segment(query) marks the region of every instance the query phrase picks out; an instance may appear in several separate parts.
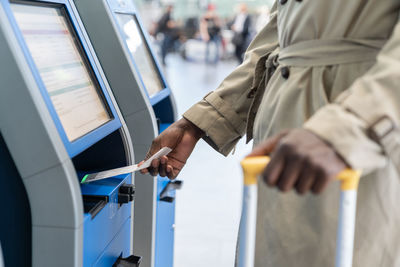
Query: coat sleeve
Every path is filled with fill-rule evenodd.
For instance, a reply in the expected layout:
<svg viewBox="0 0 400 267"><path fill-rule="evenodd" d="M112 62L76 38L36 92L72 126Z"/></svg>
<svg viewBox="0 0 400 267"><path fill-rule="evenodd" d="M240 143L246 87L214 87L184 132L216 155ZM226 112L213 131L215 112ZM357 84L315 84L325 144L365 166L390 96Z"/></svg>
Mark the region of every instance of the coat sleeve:
<svg viewBox="0 0 400 267"><path fill-rule="evenodd" d="M221 84L215 91L210 93L184 113L183 117L187 119L196 125L206 133L204 140L208 143L215 149L224 155L228 155L240 138L245 134L247 117L248 111L252 102L252 98L247 97L254 84L258 83L261 78L262 74L256 71L259 64L264 64L267 55L278 48L277 21L276 3L271 14L271 20L253 40L246 52L244 62L233 71Z"/></svg>
<svg viewBox="0 0 400 267"><path fill-rule="evenodd" d="M376 64L364 75L356 80L349 89L339 96L335 103L328 105L321 109L305 123L304 127L310 130L331 144L336 150L347 162L353 168L362 170L366 174L385 166L389 160L393 162L395 166L400 166L400 131L398 127L400 123L400 23L398 23L393 32L391 37L378 55Z"/></svg>

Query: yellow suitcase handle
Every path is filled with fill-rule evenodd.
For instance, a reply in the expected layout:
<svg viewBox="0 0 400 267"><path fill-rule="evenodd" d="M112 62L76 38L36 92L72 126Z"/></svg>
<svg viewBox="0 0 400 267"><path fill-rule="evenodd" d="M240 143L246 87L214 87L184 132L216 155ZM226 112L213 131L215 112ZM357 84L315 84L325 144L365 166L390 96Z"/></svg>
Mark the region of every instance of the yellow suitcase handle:
<svg viewBox="0 0 400 267"><path fill-rule="evenodd" d="M257 178L262 172L270 161L270 158L267 156L259 156L255 157L248 157L242 160L241 165L243 169L244 177L244 185L248 185L257 184ZM345 169L338 174L337 179L341 181L341 191L353 190L357 190L359 181L361 175L360 171L349 169Z"/></svg>

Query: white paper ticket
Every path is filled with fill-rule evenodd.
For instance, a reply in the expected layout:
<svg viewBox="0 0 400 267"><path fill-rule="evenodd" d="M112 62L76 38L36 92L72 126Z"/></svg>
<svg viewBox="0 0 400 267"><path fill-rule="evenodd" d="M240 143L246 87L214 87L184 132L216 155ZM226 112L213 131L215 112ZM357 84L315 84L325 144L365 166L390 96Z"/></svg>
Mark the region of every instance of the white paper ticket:
<svg viewBox="0 0 400 267"><path fill-rule="evenodd" d="M95 181L112 177L123 174L131 173L136 171L150 167L152 161L161 157L167 155L173 150L167 147L164 147L139 166L136 164L124 167L108 170L90 174L85 175L81 181L81 183L87 183Z"/></svg>

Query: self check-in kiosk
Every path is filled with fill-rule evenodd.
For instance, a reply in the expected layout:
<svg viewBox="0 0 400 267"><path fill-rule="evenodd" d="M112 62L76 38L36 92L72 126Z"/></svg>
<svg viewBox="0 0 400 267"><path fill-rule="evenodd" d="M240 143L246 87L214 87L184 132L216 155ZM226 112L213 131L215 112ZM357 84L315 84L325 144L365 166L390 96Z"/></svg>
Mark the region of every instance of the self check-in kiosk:
<svg viewBox="0 0 400 267"><path fill-rule="evenodd" d="M135 152L135 158L140 159L144 158L154 137L175 121L176 115L174 100L171 92L151 49L146 33L141 24L133 2L128 0L104 0L100 1L84 0L75 0L76 6L107 77L128 127L133 137L133 144ZM173 267L173 262L175 206L175 190L182 184L178 181L170 181L166 178L151 179L148 175L135 174L135 179L137 192L135 203L134 235L133 245L134 249L143 258L142 265L146 267Z"/></svg>
<svg viewBox="0 0 400 267"><path fill-rule="evenodd" d="M140 258L133 255L131 244L132 206L134 195L131 173L88 184L81 184L80 180L86 173L124 166L134 161L131 137L73 4L65 0L27 1L0 0L0 148L0 195L2 203L0 210L4 217L0 220L0 235L5 266L29 266L42 267L67 266L138 266Z"/></svg>

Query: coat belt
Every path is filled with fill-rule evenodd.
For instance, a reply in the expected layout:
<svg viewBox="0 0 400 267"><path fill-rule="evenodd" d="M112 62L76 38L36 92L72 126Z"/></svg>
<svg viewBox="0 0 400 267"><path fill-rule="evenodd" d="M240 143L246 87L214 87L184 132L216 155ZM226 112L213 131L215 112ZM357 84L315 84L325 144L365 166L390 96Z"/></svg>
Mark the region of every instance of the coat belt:
<svg viewBox="0 0 400 267"><path fill-rule="evenodd" d="M281 49L279 53L278 60L279 64L287 66L304 67L310 67L343 64L347 64L363 62L376 60L377 55L387 40L379 39L317 39L313 40L303 41L286 47Z"/></svg>
<svg viewBox="0 0 400 267"><path fill-rule="evenodd" d="M376 60L377 55L388 39L317 39L315 40L309 40L300 42L283 48L277 49L260 58L260 61L257 63L255 77L253 82L253 86L251 90L255 92L253 101L248 114L246 135L248 143L253 137L253 132L254 120L266 88L266 85L276 69L280 65L298 67L313 67L356 63L372 61ZM259 67L264 65L264 69ZM263 60L264 64L260 64Z"/></svg>

